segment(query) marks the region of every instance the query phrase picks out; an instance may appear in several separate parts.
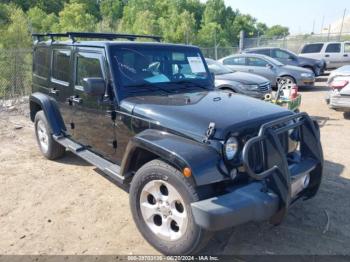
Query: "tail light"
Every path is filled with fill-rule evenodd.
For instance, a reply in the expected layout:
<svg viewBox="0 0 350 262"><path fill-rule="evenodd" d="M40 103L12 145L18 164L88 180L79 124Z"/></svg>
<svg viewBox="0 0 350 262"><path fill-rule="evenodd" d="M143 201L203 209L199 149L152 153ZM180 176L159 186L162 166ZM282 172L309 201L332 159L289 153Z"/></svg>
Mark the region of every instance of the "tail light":
<svg viewBox="0 0 350 262"><path fill-rule="evenodd" d="M298 95L298 86L294 84L291 88L290 97L290 99L296 99Z"/></svg>
<svg viewBox="0 0 350 262"><path fill-rule="evenodd" d="M349 82L350 81L344 80L337 80L332 82L331 81L330 87L334 89L340 90L346 86Z"/></svg>

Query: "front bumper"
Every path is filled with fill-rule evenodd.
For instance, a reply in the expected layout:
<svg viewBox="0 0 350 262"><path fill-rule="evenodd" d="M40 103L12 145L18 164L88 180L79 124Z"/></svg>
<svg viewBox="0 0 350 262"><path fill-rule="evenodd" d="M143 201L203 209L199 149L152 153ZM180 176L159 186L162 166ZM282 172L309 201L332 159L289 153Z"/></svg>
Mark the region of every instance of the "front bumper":
<svg viewBox="0 0 350 262"><path fill-rule="evenodd" d="M329 96L329 107L336 110L344 112L350 112L350 96L340 95L339 93L331 92Z"/></svg>
<svg viewBox="0 0 350 262"><path fill-rule="evenodd" d="M297 85L300 87L307 87L314 86L315 82L315 78L302 78L304 79L299 79L301 80L297 81Z"/></svg>
<svg viewBox="0 0 350 262"><path fill-rule="evenodd" d="M235 189L226 194L192 203L191 207L195 222L200 226L209 230L215 231L253 221L261 221L270 219L271 224L280 224L286 215L291 204L299 198L310 198L315 195L321 182L323 165L323 157L318 126L304 113L300 113L270 122L262 126L258 136L252 138L246 142L242 153L244 166L247 174L252 178L253 182ZM298 128L300 135L300 160L293 163L287 160L287 156L279 140L279 135L289 130ZM262 171L257 173L252 166L249 158L256 145L260 145L264 148L258 152L265 152L262 157L263 167ZM308 178L308 183L304 184L305 178ZM287 125L280 125L287 122L292 124Z"/></svg>

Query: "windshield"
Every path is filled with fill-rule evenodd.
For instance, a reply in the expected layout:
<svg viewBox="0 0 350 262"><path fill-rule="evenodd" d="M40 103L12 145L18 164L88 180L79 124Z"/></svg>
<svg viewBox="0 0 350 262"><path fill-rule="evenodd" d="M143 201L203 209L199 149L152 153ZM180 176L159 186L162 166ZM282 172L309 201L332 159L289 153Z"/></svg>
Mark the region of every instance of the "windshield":
<svg viewBox="0 0 350 262"><path fill-rule="evenodd" d="M179 89L210 88L211 84L211 77L205 66L205 64L199 50L194 48L154 45L147 45L121 46L117 45L111 48L112 59L112 63L117 76L120 83L123 88L130 91L135 92L135 88L140 91L144 90L148 91L161 90L165 92L171 92L175 89Z"/></svg>
<svg viewBox="0 0 350 262"><path fill-rule="evenodd" d="M216 74L214 75L219 75L233 73L233 71L229 69L229 68L219 63L214 60L210 59L206 59L208 66L210 72Z"/></svg>
<svg viewBox="0 0 350 262"><path fill-rule="evenodd" d="M285 64L283 64L277 60L273 58L266 56L265 55L265 59L268 60L268 61L276 66L282 66Z"/></svg>

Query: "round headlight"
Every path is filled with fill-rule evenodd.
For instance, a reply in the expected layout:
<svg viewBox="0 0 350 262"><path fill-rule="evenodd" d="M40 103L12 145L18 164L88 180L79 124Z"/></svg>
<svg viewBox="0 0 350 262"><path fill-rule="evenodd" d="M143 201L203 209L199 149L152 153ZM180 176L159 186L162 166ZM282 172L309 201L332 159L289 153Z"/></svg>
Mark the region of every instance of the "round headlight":
<svg viewBox="0 0 350 262"><path fill-rule="evenodd" d="M227 160L232 160L235 156L238 151L238 142L236 138L234 137L229 137L225 143L224 148L224 152Z"/></svg>

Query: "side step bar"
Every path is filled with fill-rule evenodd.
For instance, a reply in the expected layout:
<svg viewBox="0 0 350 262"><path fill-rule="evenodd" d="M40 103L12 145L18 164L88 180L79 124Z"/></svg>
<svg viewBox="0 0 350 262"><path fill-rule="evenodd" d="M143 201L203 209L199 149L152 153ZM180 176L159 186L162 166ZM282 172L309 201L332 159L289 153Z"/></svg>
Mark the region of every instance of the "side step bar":
<svg viewBox="0 0 350 262"><path fill-rule="evenodd" d="M63 136L55 136L54 134L53 139L57 142L68 149L75 154L96 167L99 169L109 177L115 181L121 184L123 184L124 180L124 176L119 175L120 171L120 166L112 163L92 152L83 146L73 141L67 137Z"/></svg>

